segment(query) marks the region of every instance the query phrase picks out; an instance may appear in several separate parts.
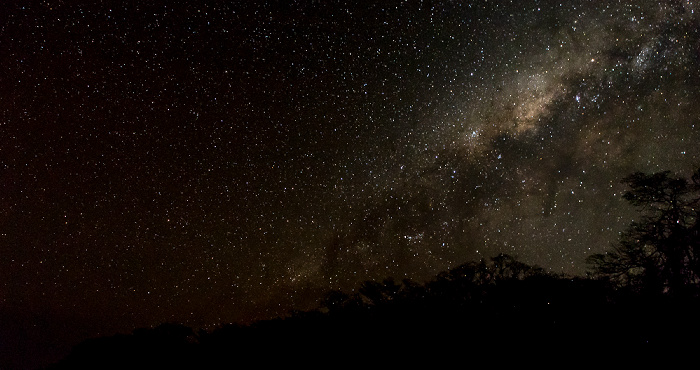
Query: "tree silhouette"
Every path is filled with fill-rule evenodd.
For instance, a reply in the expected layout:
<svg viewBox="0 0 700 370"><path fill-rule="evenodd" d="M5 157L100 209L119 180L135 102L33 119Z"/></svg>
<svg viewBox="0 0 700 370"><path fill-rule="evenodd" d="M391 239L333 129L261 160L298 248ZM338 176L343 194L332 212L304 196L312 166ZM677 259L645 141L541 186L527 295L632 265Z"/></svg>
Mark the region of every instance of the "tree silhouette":
<svg viewBox="0 0 700 370"><path fill-rule="evenodd" d="M359 287L359 292L365 301L371 305L377 305L386 304L394 300L398 295L402 285L396 283L393 278L385 278L382 282L370 281L366 281Z"/></svg>
<svg viewBox="0 0 700 370"><path fill-rule="evenodd" d="M700 168L689 179L671 176L669 171L660 172L649 175L638 172L622 179L631 189L624 194L625 199L641 210L642 216L641 221L633 223L623 235L618 246L603 254L596 254L589 257L588 262L593 268L594 275L607 279L616 284L634 289L641 292L679 296L697 295L700 281L699 257L700 249L698 207L700 200Z"/></svg>

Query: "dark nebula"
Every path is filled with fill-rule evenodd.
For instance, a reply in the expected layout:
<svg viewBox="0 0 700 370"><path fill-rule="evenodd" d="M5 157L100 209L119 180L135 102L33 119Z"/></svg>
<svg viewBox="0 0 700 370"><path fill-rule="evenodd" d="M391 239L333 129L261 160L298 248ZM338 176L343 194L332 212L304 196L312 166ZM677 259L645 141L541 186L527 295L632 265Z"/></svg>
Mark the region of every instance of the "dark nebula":
<svg viewBox="0 0 700 370"><path fill-rule="evenodd" d="M82 339L170 321L198 327L270 318L314 306L328 289L353 290L364 280L390 277L423 281L462 263L507 253L556 273L584 275L586 257L609 247L637 214L621 197L626 188L619 181L633 171L691 174L700 161L700 6L694 1L370 1L312 0L255 2L201 1L112 1L55 1L3 1L0 7L0 275L0 358L14 367L32 367L56 360Z"/></svg>

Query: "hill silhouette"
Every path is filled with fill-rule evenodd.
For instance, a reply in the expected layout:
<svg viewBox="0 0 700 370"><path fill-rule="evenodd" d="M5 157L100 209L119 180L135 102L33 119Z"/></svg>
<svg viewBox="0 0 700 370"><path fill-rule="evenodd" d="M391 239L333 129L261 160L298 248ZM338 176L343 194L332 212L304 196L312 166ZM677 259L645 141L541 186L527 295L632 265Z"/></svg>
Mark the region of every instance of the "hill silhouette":
<svg viewBox="0 0 700 370"><path fill-rule="evenodd" d="M700 328L697 316L698 300L643 295L614 287L604 279L574 278L550 274L537 267L527 265L508 255L499 255L487 261L467 263L440 274L430 282L420 284L407 280L399 282L389 278L382 281L365 281L353 295L339 291L328 292L316 310L291 313L288 317L262 321L249 325L226 324L210 331L193 329L179 324L168 323L152 328L137 329L132 334L90 339L75 347L70 355L51 368L58 369L101 368L206 368L230 367L253 362L265 365L286 365L324 358L380 358L387 361L398 355L405 362L412 354L444 356L496 354L511 351L555 351L559 353L621 353L649 356L698 342L682 334Z"/></svg>

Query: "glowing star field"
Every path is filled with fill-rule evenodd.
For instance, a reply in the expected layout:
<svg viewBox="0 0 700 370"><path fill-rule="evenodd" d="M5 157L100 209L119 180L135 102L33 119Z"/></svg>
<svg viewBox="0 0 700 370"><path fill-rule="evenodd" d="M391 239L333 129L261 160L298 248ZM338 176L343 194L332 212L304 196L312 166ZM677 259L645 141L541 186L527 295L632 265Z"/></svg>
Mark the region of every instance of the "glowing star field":
<svg viewBox="0 0 700 370"><path fill-rule="evenodd" d="M352 290L365 280L389 277L424 281L453 266L504 252L557 273L585 275L585 258L612 245L637 214L622 198L621 178L635 171L689 174L700 165L700 6L694 1L298 1L286 2L191 1L176 6L169 1L84 3L79 1L3 2L0 8L0 306L0 342L2 361L28 368L56 360L82 339L170 321L198 327L276 317L292 310L312 308L328 289Z"/></svg>

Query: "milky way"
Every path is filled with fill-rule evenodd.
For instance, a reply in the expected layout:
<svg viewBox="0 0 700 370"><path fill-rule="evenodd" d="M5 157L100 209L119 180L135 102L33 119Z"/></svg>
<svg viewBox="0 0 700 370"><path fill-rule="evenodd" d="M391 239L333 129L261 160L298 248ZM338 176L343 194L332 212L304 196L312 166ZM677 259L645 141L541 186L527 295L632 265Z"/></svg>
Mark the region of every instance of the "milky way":
<svg viewBox="0 0 700 370"><path fill-rule="evenodd" d="M274 2L257 5L193 2L178 6L156 0L148 5L113 3L80 5L76 2L9 3L1 5L0 178L0 306L17 326L46 320L46 328L32 327L27 336L44 337L57 326L73 327L74 339L171 321L199 326L266 318L313 306L327 289L353 290L361 281L389 277L424 281L453 266L505 252L557 273L585 274L585 258L610 246L637 215L623 200L621 178L632 172L671 170L683 176L698 167L700 114L694 104L700 100L700 6L693 1L598 1L370 2L318 1Z"/></svg>

